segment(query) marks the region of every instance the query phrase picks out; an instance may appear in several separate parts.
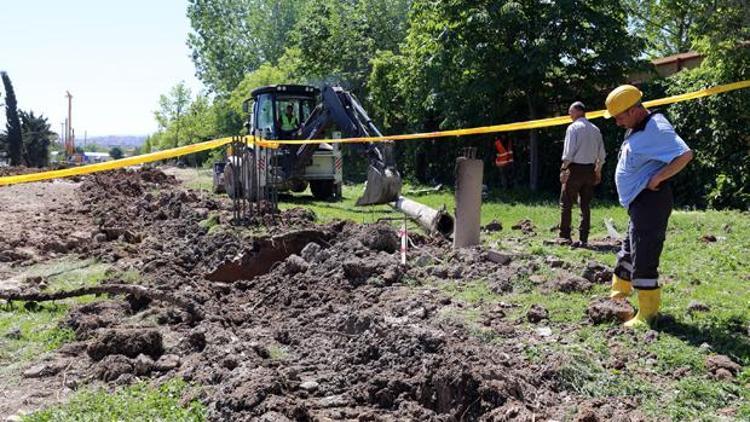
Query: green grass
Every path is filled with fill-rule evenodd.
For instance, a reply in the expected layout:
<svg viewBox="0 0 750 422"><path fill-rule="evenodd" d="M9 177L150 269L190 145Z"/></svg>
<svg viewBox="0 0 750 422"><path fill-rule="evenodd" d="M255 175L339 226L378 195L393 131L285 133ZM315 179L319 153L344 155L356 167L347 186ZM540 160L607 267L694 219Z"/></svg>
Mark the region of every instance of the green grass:
<svg viewBox="0 0 750 422"><path fill-rule="evenodd" d="M145 383L139 383L129 387L117 390L113 393L100 389L85 390L77 393L73 398L63 405L52 407L32 414L23 418L23 422L84 421L202 421L206 419L206 409L199 401L193 400L186 404L182 404L182 397L188 393L191 387L182 380L173 379L156 388Z"/></svg>
<svg viewBox="0 0 750 422"><path fill-rule="evenodd" d="M268 345L268 351L270 359L275 360L282 360L286 358L289 354L286 348L275 343Z"/></svg>
<svg viewBox="0 0 750 422"><path fill-rule="evenodd" d="M35 304L27 304L23 302L15 302L0 307L0 376L13 376L24 365L43 354L56 349L65 343L74 340L74 333L68 328L63 327L59 324L68 312L71 305L78 303L88 303L96 300L96 296L90 295L60 301ZM44 291L66 290L98 284L102 280L106 278L109 265L96 262L92 260L79 261L71 258L63 259L36 265L26 270L24 274L27 277L43 276L48 284ZM20 336L7 336L6 334L16 330L20 330Z"/></svg>

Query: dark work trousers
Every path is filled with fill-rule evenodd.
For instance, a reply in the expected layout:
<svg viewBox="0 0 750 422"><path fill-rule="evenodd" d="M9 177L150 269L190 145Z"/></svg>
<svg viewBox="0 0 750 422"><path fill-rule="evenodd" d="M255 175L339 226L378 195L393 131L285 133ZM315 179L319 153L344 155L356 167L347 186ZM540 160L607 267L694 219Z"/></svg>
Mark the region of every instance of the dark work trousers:
<svg viewBox="0 0 750 422"><path fill-rule="evenodd" d="M663 245L666 235L666 231L673 204L673 196L670 182L664 182L658 191L644 189L629 206L628 213L630 218L627 235L623 241L621 250L618 254L614 273L622 279L632 281L634 287L645 290L658 288L658 268Z"/></svg>
<svg viewBox="0 0 750 422"><path fill-rule="evenodd" d="M571 220L572 206L578 201L581 213L581 219L579 227L579 240L582 242L587 242L590 229L590 204L593 197L595 182L595 169L594 164L579 164L571 163L569 166L570 173L567 182L562 185L560 198L561 216L559 237L569 239L571 235Z"/></svg>

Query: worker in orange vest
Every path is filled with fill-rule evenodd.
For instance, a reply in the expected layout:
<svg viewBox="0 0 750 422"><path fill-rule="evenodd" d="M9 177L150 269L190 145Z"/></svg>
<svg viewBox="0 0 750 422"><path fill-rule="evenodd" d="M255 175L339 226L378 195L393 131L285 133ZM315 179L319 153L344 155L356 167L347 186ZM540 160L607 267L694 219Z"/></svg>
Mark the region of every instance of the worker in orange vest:
<svg viewBox="0 0 750 422"><path fill-rule="evenodd" d="M498 137L495 141L495 147L497 151L495 162L495 166L502 168L511 165L513 161L512 142L502 137Z"/></svg>

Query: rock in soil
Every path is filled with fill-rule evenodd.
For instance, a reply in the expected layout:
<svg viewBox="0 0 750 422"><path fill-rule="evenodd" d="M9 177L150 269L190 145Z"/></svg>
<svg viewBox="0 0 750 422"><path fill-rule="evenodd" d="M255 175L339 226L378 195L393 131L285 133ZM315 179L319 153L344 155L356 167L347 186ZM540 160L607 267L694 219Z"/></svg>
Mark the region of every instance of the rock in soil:
<svg viewBox="0 0 750 422"><path fill-rule="evenodd" d="M107 329L100 332L95 340L92 341L87 348L87 353L92 360L99 361L109 355L123 355L132 358L134 358L141 354L147 355L154 359L158 359L163 354L164 350L162 342L162 336L159 331L151 329Z"/></svg>
<svg viewBox="0 0 750 422"><path fill-rule="evenodd" d="M627 301L621 300L614 300L607 298L600 298L591 303L586 310L586 314L593 323L597 324L609 322L613 322L617 323L627 321L635 315L635 309Z"/></svg>

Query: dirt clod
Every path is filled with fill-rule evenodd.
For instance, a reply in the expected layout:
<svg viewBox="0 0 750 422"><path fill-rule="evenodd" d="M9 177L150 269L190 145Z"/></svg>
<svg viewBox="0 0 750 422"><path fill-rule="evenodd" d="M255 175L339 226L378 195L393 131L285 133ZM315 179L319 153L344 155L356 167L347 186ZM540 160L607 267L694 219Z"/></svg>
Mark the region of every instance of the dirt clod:
<svg viewBox="0 0 750 422"><path fill-rule="evenodd" d="M382 251L388 253L394 253L399 249L400 241L397 232L389 225L385 223L376 223L378 224L367 225L365 229L360 231L356 237L365 247L377 251Z"/></svg>
<svg viewBox="0 0 750 422"><path fill-rule="evenodd" d="M703 303L694 300L689 303L689 304L687 308L688 313L707 312L708 312L712 309L709 306Z"/></svg>
<svg viewBox="0 0 750 422"><path fill-rule="evenodd" d="M114 381L126 374L132 374L134 370L133 362L126 356L119 354L105 356L101 361L98 362L94 368L94 376L98 379L106 382L110 381Z"/></svg>
<svg viewBox="0 0 750 422"><path fill-rule="evenodd" d="M587 264L581 275L585 279L594 284L606 284L611 282L612 276L612 271L606 266L602 264L592 261Z"/></svg>
<svg viewBox="0 0 750 422"><path fill-rule="evenodd" d="M533 304L529 310L528 310L526 315L529 322L533 323L537 323L541 321L549 318L549 313L547 309L542 306L538 304Z"/></svg>
<svg viewBox="0 0 750 422"><path fill-rule="evenodd" d="M717 241L717 237L711 234L706 234L701 237L700 240L705 243L713 243Z"/></svg>
<svg viewBox="0 0 750 422"><path fill-rule="evenodd" d="M593 323L597 324L609 322L615 322L615 323L627 321L633 317L635 313L635 309L626 301L617 300L613 300L606 298L600 298L591 303L586 310L586 314Z"/></svg>
<svg viewBox="0 0 750 422"><path fill-rule="evenodd" d="M493 219L493 220L482 228L485 232L497 232L502 231L503 227L501 223L501 222L496 219Z"/></svg>
<svg viewBox="0 0 750 422"><path fill-rule="evenodd" d="M547 284L547 289L554 290L566 293L579 292L584 292L589 290L592 286L591 282L582 277L577 276L570 274L558 273L557 277L551 280Z"/></svg>
<svg viewBox="0 0 750 422"><path fill-rule="evenodd" d="M741 366L730 359L728 356L718 354L714 355L711 355L706 358L706 367L712 374L718 378L726 379L727 372L730 378L731 378L739 374Z"/></svg>
<svg viewBox="0 0 750 422"><path fill-rule="evenodd" d="M97 337L87 348L87 353L93 360L98 361L109 355L123 355L132 358L134 358L141 354L147 355L154 359L158 359L163 354L164 350L162 342L162 336L159 331L151 329L106 329L99 333Z"/></svg>
<svg viewBox="0 0 750 422"><path fill-rule="evenodd" d="M535 227L533 223L530 219L523 219L518 222L512 226L512 229L522 231L523 234L528 235L535 235Z"/></svg>

